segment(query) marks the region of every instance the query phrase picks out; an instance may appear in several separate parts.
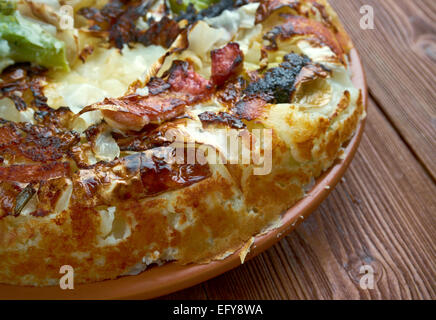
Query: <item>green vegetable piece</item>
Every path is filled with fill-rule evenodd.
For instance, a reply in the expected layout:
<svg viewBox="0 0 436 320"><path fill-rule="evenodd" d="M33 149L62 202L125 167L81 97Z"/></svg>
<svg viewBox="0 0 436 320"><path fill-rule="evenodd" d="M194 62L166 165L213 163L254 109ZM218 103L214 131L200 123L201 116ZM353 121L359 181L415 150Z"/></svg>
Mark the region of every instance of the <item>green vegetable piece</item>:
<svg viewBox="0 0 436 320"><path fill-rule="evenodd" d="M3 10L0 14L0 44L2 44L0 52L0 58L5 59L9 58L16 62L32 62L48 68L52 67L61 69L68 71L69 69L65 51L65 44L43 29L39 24L21 16L19 12L15 11L8 15L2 13L7 11ZM4 48L8 47L7 53Z"/></svg>
<svg viewBox="0 0 436 320"><path fill-rule="evenodd" d="M192 3L197 11L199 11L205 9L211 5L215 3L219 2L219 0L169 0L170 7L172 11L172 12L177 14L181 12L186 10L189 4Z"/></svg>

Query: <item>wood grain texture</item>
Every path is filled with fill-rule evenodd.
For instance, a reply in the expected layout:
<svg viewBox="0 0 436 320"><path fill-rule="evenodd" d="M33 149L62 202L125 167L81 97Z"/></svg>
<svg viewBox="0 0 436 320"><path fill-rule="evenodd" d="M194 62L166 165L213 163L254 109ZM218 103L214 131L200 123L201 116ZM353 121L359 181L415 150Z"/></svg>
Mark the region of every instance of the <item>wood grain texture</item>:
<svg viewBox="0 0 436 320"><path fill-rule="evenodd" d="M436 179L436 0L330 0L331 5L335 8L362 57L367 74L370 93L407 144L416 155L419 160L430 173L433 179ZM374 7L375 26L373 30L361 30L360 25L361 16L360 9L364 4Z"/></svg>
<svg viewBox="0 0 436 320"><path fill-rule="evenodd" d="M330 0L350 33L365 63L371 96L366 129L357 154L343 180L315 212L295 231L269 250L238 268L210 281L165 297L163 299L436 299L436 191L435 178L436 168L435 99L436 49L436 0ZM372 5L375 10L375 30L361 31L359 9L364 4ZM364 290L359 287L360 267L365 264L374 267L376 284L374 290Z"/></svg>

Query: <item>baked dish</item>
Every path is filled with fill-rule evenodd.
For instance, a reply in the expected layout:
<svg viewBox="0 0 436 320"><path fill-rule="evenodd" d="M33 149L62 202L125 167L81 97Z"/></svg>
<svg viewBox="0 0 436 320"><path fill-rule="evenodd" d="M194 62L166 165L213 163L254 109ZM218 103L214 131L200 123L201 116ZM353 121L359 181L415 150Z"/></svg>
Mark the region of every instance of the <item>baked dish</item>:
<svg viewBox="0 0 436 320"><path fill-rule="evenodd" d="M173 261L180 264L205 263L225 257L242 247L249 249L253 237L280 225L281 214L303 197L318 176L343 155L343 146L351 138L364 114L361 92L352 85L349 56L352 44L332 8L323 0L168 0L33 0L1 1L0 12L0 283L37 286L58 285L61 266L69 265L74 268L75 283L86 283L141 273L149 266Z"/></svg>

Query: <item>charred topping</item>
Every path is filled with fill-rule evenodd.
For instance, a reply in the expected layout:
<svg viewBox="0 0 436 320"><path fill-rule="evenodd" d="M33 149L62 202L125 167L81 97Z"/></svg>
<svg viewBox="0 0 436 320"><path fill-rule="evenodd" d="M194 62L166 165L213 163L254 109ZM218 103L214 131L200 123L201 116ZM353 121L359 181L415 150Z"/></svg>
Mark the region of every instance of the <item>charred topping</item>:
<svg viewBox="0 0 436 320"><path fill-rule="evenodd" d="M168 157L176 157L175 148L164 147L152 149L146 152L138 153L107 163L99 163L88 170L81 170L73 180L73 198L80 205L86 204L88 207L91 201L95 205L110 205L121 200L134 199L139 199L156 195L161 193L186 187L205 179L211 176L211 172L208 164L179 164L175 161L172 162L168 161ZM98 191L110 182L117 179L121 179L127 183L118 184L109 197L106 198ZM122 166L123 172L119 171ZM114 168L118 168L115 173Z"/></svg>
<svg viewBox="0 0 436 320"><path fill-rule="evenodd" d="M232 128L237 129L242 129L246 127L246 126L241 120L234 116L228 113L224 112L215 113L213 112L207 111L198 115L199 118L203 125L203 128L205 125L214 124L223 124Z"/></svg>
<svg viewBox="0 0 436 320"><path fill-rule="evenodd" d="M23 188L19 186L19 184L15 182L7 181L0 181L0 210L0 219L9 215L12 215L16 206L17 199L18 195L22 192Z"/></svg>
<svg viewBox="0 0 436 320"><path fill-rule="evenodd" d="M34 161L42 162L49 161L58 160L74 145L80 141L80 137L78 133L74 131L62 131L54 127L48 127L40 125L32 125L28 123L19 124L20 128L25 134L18 147L23 154Z"/></svg>
<svg viewBox="0 0 436 320"><path fill-rule="evenodd" d="M289 103L293 98L298 83L304 82L316 77L327 77L329 71L325 69L322 65L312 63L308 57L299 55L294 53L290 53L284 57L283 61L278 67L270 69L265 72L259 71L255 74L249 75L252 82L238 78L235 80L227 83L223 90L218 93L219 100L228 107L231 112L241 119L252 120L259 118L262 114L264 109L268 104L275 103Z"/></svg>
<svg viewBox="0 0 436 320"><path fill-rule="evenodd" d="M0 76L0 99L6 97L10 98L14 103L18 111L26 110L28 104L36 108L47 107L46 103L47 99L42 92L42 85L45 79L46 69L38 66L32 66L29 64L15 64L5 69Z"/></svg>
<svg viewBox="0 0 436 320"><path fill-rule="evenodd" d="M147 46L153 44L162 46L168 49L177 37L182 31L177 22L165 16L158 22L153 22L147 30L139 31L136 34L136 40L133 42L138 42L143 44Z"/></svg>
<svg viewBox="0 0 436 320"><path fill-rule="evenodd" d="M164 80L164 79L156 77L152 77L147 85L149 92L152 95L156 95L161 93L167 90L172 86Z"/></svg>
<svg viewBox="0 0 436 320"><path fill-rule="evenodd" d="M196 21L201 20L207 17L215 17L219 15L226 10L230 10L248 3L248 1L242 0L221 0L221 1L208 7L208 8L202 10L198 12L194 7L192 3L187 7L186 11L177 16L176 19L177 21L186 20L190 23L192 23Z"/></svg>
<svg viewBox="0 0 436 320"><path fill-rule="evenodd" d="M0 140L0 154L4 157L15 159L22 157L29 159L35 162L42 162L53 161L61 159L72 147L80 141L80 137L78 133L73 131L62 131L54 126L40 125L33 125L29 123L16 123L3 121L5 124L0 129L3 134Z"/></svg>
<svg viewBox="0 0 436 320"><path fill-rule="evenodd" d="M100 134L106 129L106 125L105 122L100 122L100 123L93 125L87 128L84 132L86 137L88 141L94 141L96 137Z"/></svg>
<svg viewBox="0 0 436 320"><path fill-rule="evenodd" d="M290 100L292 92L295 90L294 85L297 76L303 67L312 62L308 57L292 53L284 56L284 62L281 63L279 67L273 68L267 71L262 78L257 81L250 83L244 91L244 94L249 97L260 96L268 103L288 103Z"/></svg>
<svg viewBox="0 0 436 320"><path fill-rule="evenodd" d="M14 103L15 106L18 111L23 111L27 109L27 106L24 100L18 95L14 94L11 94L9 97Z"/></svg>
<svg viewBox="0 0 436 320"><path fill-rule="evenodd" d="M257 118L260 109L268 103L288 103L291 99L297 81L301 71L305 66L312 65L310 59L305 56L302 56L292 53L285 56L279 67L270 69L263 73L260 70L254 74L250 74L250 81L240 77L227 82L223 88L216 94L220 102L228 106L234 113L243 118L248 120ZM314 65L318 71L323 66Z"/></svg>
<svg viewBox="0 0 436 320"><path fill-rule="evenodd" d="M34 118L39 125L47 126L45 127L55 128L59 130L63 128L67 129L70 127L73 120L74 119L74 115L68 107L61 107L57 109L52 109L48 107L44 107L36 110L34 114Z"/></svg>
<svg viewBox="0 0 436 320"><path fill-rule="evenodd" d="M150 124L146 126L139 132L130 132L126 134L122 135L118 133L113 133L113 136L119 146L121 151L143 151L159 147L167 146L173 142L173 140L168 140L165 135L166 131L170 129L175 127L177 123L183 121L183 118L175 121L170 122L159 125Z"/></svg>
<svg viewBox="0 0 436 320"><path fill-rule="evenodd" d="M108 37L111 45L119 49L123 48L124 44L141 43L147 46L152 44L159 45L168 48L182 30L178 25L176 21L171 19L165 15L160 21L156 21L152 18L147 21L150 27L145 30L138 29L135 23L138 18L145 16L153 2L148 0L142 1L116 0L112 0L100 10L95 8L82 8L77 12L92 22L89 31L94 32L98 35L104 35Z"/></svg>

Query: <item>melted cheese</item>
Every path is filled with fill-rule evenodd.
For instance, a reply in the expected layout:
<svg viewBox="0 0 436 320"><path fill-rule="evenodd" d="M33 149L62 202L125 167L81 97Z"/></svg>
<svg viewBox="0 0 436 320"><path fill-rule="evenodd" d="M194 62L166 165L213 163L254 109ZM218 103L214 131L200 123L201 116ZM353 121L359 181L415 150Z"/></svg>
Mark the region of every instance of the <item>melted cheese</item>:
<svg viewBox="0 0 436 320"><path fill-rule="evenodd" d="M154 63L164 54L165 50L159 46L151 46L145 47L139 44L132 48L124 47L121 54L116 48L107 49L103 48L99 48L87 59L85 63L79 62L75 65L69 73L56 73L49 80L49 84L44 88L44 93L48 99L48 104L53 108L58 108L62 106L68 106L74 113L78 113L86 106L103 100L108 97L118 97L124 95L130 84L143 77Z"/></svg>

